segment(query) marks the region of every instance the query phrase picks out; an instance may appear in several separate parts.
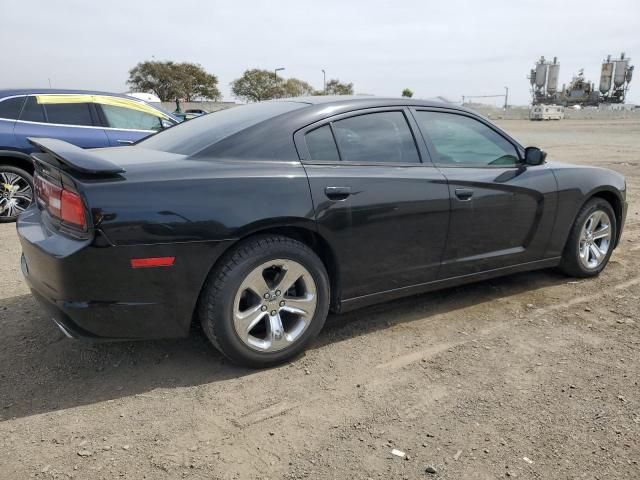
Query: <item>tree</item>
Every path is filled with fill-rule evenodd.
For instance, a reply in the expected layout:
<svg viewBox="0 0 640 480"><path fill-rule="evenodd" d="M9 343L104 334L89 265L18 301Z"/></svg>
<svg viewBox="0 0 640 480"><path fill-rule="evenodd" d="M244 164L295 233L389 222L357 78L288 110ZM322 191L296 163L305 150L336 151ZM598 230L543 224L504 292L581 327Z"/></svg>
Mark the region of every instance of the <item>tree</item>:
<svg viewBox="0 0 640 480"><path fill-rule="evenodd" d="M290 78L285 81L279 86L282 91L282 97L293 97L314 95L315 91L313 87L308 83L299 79L295 78Z"/></svg>
<svg viewBox="0 0 640 480"><path fill-rule="evenodd" d="M245 71L241 77L231 82L231 90L234 96L248 102L256 102L279 97L282 93L282 89L278 87L282 80L276 81L275 72L266 70L255 69Z"/></svg>
<svg viewBox="0 0 640 480"><path fill-rule="evenodd" d="M353 83L342 83L337 79L332 79L326 83L326 95L353 95Z"/></svg>
<svg viewBox="0 0 640 480"><path fill-rule="evenodd" d="M402 97L405 97L410 98L413 96L413 92L411 89L407 88L405 88L402 92Z"/></svg>
<svg viewBox="0 0 640 480"><path fill-rule="evenodd" d="M188 101L198 98L216 100L221 96L217 86L218 80L215 75L207 73L199 64L187 63L176 63L172 61L146 61L139 63L129 71L129 78L127 83L133 91L147 92L152 91L163 101L172 101L178 98L184 98Z"/></svg>

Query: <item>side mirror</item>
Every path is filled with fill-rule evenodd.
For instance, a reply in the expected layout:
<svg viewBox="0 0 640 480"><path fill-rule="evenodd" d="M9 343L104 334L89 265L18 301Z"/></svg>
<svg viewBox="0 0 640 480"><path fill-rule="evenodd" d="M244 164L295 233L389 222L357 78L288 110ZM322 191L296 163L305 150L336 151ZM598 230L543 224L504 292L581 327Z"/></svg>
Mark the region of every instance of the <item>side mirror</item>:
<svg viewBox="0 0 640 480"><path fill-rule="evenodd" d="M525 150L525 164L534 166L544 164L547 155L544 151L536 147L527 147Z"/></svg>

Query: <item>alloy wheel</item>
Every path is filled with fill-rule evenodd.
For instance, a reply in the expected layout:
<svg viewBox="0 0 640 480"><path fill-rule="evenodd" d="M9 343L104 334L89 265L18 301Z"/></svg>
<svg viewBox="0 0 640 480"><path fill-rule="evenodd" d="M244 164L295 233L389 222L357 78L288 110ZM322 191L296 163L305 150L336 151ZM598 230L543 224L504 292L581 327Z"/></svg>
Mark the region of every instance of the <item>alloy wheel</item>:
<svg viewBox="0 0 640 480"><path fill-rule="evenodd" d="M15 217L25 210L31 203L33 199L33 190L27 179L14 172L4 171L0 170L0 217L10 218Z"/></svg>
<svg viewBox="0 0 640 480"><path fill-rule="evenodd" d="M611 243L612 233L611 220L608 214L602 210L595 210L586 220L582 228L579 240L579 248L578 248L580 263L587 269L592 270L598 268L604 261L608 254Z"/></svg>
<svg viewBox="0 0 640 480"><path fill-rule="evenodd" d="M297 341L308 328L315 314L317 303L317 290L313 277L305 267L296 261L288 259L275 259L262 264L250 272L239 287L234 300L233 317L234 327L237 335L244 344L254 350L262 352L273 352L283 350Z"/></svg>

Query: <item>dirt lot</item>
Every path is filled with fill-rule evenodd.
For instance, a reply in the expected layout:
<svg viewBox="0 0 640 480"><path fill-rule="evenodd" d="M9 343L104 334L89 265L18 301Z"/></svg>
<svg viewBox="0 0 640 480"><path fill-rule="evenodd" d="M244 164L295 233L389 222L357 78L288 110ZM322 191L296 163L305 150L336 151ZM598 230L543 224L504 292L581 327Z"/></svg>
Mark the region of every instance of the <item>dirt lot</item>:
<svg viewBox="0 0 640 480"><path fill-rule="evenodd" d="M252 371L228 365L198 332L184 340L110 344L93 344L67 340L40 311L24 285L18 266L20 251L13 225L0 225L0 473L2 479L42 478L111 479L115 478L274 479L416 479L427 478L454 479L524 478L545 479L640 479L640 171L640 118L615 121L573 120L554 122L502 121L502 126L524 141L547 149L552 159L607 166L627 175L630 206L625 234L606 271L598 279L578 281L547 271L523 274L403 300L331 318L324 331L307 354L288 365L265 371ZM407 453L406 460L390 455L394 447ZM438 473L425 473L427 465Z"/></svg>

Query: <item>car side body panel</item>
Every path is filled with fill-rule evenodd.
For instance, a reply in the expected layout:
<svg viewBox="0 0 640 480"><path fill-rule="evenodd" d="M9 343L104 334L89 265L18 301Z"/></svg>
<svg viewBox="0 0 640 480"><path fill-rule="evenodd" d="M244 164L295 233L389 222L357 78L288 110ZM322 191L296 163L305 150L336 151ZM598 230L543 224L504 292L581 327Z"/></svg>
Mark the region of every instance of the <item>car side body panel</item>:
<svg viewBox="0 0 640 480"><path fill-rule="evenodd" d="M554 227L546 254L552 256L562 254L573 222L582 206L591 198L596 195L615 198L618 203L613 205L618 220L616 242L616 247L623 230L627 212L626 191L626 183L624 177L616 172L603 168L569 164L553 161L546 165L552 170L557 180L558 186L558 205Z"/></svg>

